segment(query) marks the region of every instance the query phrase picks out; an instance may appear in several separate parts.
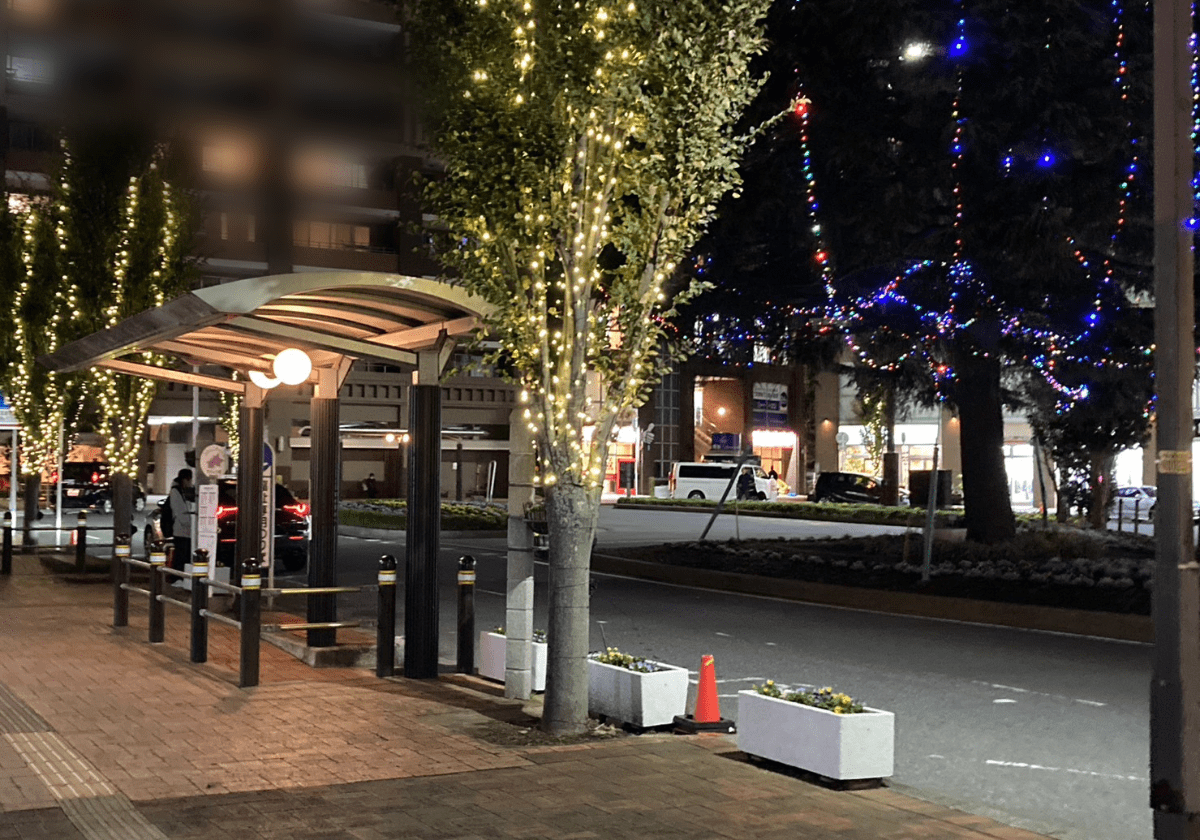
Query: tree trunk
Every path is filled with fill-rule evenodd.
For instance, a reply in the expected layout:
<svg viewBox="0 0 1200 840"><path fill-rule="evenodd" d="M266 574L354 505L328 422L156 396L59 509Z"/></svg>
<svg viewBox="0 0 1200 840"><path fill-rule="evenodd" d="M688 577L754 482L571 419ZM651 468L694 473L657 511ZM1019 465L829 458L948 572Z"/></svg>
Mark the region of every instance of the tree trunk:
<svg viewBox="0 0 1200 840"><path fill-rule="evenodd" d="M1000 366L998 360L964 353L956 362L955 371L957 379L954 394L961 424L960 430L965 516L968 540L994 545L1015 536L1015 520L1012 511L1003 453L1004 438L1000 384Z"/></svg>
<svg viewBox="0 0 1200 840"><path fill-rule="evenodd" d="M1111 478L1116 457L1112 454L1103 452L1099 453L1092 452L1090 456L1090 489L1089 524L1093 529L1102 530L1106 528L1112 492Z"/></svg>
<svg viewBox="0 0 1200 840"><path fill-rule="evenodd" d="M36 544L36 540L31 530L35 525L41 514L39 503L41 479L40 474L34 473L24 477L24 497L23 544L28 545Z"/></svg>
<svg viewBox="0 0 1200 840"><path fill-rule="evenodd" d="M119 472L110 475L112 495L114 536L127 535L131 537L132 545L133 525L132 527L133 513L132 477Z"/></svg>
<svg viewBox="0 0 1200 840"><path fill-rule="evenodd" d="M588 714L588 677L586 660L589 642L589 578L591 545L595 534L599 499L598 492L560 483L546 489L546 508L549 531L549 577L548 588L549 610L547 679L542 724L543 730L555 736L585 731Z"/></svg>

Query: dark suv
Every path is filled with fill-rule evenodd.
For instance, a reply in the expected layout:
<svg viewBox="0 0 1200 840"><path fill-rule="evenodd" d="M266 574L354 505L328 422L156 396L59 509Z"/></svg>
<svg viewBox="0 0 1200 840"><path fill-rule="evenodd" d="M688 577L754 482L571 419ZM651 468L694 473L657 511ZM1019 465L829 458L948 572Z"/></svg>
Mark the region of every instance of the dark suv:
<svg viewBox="0 0 1200 840"><path fill-rule="evenodd" d="M308 554L310 517L308 505L296 499L286 487L277 483L275 487L275 537L274 546L276 565L289 572L295 572L306 568ZM222 479L218 481L217 536L217 560L220 565L231 566L236 548L237 496L237 481L230 479ZM165 499L148 515L144 533L146 544L163 539L161 524L161 506L165 503Z"/></svg>
<svg viewBox="0 0 1200 840"><path fill-rule="evenodd" d="M109 476L109 466L106 462L67 462L63 464L62 487L64 508L84 507L97 509L105 513L111 512L113 499L111 482ZM140 511L146 507L146 494L138 482L133 481L133 505L135 510ZM52 481L47 486L47 497L51 506L55 505L57 498L57 483Z"/></svg>
<svg viewBox="0 0 1200 840"><path fill-rule="evenodd" d="M816 502L861 503L881 504L883 500L883 487L877 479L869 475L845 472L822 472L818 474L813 494L809 500Z"/></svg>

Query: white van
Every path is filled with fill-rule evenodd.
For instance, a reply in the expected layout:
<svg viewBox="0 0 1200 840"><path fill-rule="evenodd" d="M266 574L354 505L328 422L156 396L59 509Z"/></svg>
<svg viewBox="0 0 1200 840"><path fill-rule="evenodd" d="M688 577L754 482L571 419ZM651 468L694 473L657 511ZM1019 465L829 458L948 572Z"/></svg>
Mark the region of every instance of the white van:
<svg viewBox="0 0 1200 840"><path fill-rule="evenodd" d="M676 462L673 466L669 479L670 498L707 499L719 500L737 471L737 464L728 462ZM754 473L758 499L775 501L778 495L777 482L769 477L759 465L745 464L743 468L750 468ZM734 500L736 496L736 484L730 488L727 500Z"/></svg>

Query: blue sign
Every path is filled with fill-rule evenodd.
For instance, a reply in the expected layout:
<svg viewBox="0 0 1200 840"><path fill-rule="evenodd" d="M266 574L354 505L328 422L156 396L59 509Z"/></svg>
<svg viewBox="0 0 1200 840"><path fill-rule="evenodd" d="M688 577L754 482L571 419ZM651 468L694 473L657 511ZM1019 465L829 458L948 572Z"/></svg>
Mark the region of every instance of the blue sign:
<svg viewBox="0 0 1200 840"><path fill-rule="evenodd" d="M734 433L717 433L712 435L712 449L735 452L740 451L740 434Z"/></svg>

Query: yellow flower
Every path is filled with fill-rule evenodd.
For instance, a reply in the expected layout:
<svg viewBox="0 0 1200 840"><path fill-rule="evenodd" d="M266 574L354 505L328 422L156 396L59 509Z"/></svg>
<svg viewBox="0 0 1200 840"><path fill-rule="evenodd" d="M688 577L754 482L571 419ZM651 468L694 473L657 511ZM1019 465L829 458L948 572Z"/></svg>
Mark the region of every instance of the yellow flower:
<svg viewBox="0 0 1200 840"><path fill-rule="evenodd" d="M833 710L835 714L843 714L844 712L843 708L839 706L840 707L835 707Z"/></svg>
<svg viewBox="0 0 1200 840"><path fill-rule="evenodd" d="M774 681L769 679L765 682L768 686L772 686L774 685Z"/></svg>

